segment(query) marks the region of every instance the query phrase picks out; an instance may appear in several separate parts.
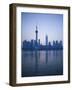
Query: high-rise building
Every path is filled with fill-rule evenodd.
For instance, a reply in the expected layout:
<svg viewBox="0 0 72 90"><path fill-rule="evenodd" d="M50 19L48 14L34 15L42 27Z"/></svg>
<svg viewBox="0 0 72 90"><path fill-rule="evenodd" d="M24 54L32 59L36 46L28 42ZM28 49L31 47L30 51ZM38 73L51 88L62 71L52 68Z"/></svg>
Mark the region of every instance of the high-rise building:
<svg viewBox="0 0 72 90"><path fill-rule="evenodd" d="M56 44L54 40L53 41L53 46L57 45Z"/></svg>
<svg viewBox="0 0 72 90"><path fill-rule="evenodd" d="M62 47L62 41L60 39L60 44Z"/></svg>
<svg viewBox="0 0 72 90"><path fill-rule="evenodd" d="M48 45L48 36L46 34L46 45Z"/></svg>
<svg viewBox="0 0 72 90"><path fill-rule="evenodd" d="M39 46L40 44L40 38L39 40Z"/></svg>

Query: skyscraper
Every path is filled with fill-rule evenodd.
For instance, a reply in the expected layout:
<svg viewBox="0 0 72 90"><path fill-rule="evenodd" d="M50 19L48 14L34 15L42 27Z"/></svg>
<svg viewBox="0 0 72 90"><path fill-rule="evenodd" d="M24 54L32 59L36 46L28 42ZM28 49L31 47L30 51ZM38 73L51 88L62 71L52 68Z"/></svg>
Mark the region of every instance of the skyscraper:
<svg viewBox="0 0 72 90"><path fill-rule="evenodd" d="M39 46L40 44L40 38L39 40Z"/></svg>
<svg viewBox="0 0 72 90"><path fill-rule="evenodd" d="M48 36L46 34L46 45L48 45Z"/></svg>

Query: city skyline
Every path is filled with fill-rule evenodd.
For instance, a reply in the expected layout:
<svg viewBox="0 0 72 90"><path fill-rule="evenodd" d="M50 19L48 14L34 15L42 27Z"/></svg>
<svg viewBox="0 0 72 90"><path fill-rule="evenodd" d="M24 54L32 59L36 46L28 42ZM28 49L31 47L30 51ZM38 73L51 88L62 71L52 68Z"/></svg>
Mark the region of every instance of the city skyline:
<svg viewBox="0 0 72 90"><path fill-rule="evenodd" d="M51 43L48 39L48 35L46 35L45 40L45 45L43 45L40 41L39 37L38 36L38 27L36 25L35 35L35 39L33 39L30 41L24 40L22 43L22 49L25 50L62 50L63 48L63 43L60 39L60 41L56 40L55 42L53 39L53 44L51 44Z"/></svg>
<svg viewBox="0 0 72 90"><path fill-rule="evenodd" d="M40 39L40 41L44 46L46 43L45 39L46 41L45 37L48 36L48 39L52 44L53 40L57 41L55 40L62 41L63 41L63 15L61 14L62 15L58 14L44 14L30 13L22 13L21 16L22 23L21 26L22 24L21 29L22 31L21 32L22 36L21 34L22 38L21 36L22 41L21 39L22 43L24 40L31 41L33 38L35 41L36 36L35 38L35 31L37 27L39 33L38 34L38 39Z"/></svg>

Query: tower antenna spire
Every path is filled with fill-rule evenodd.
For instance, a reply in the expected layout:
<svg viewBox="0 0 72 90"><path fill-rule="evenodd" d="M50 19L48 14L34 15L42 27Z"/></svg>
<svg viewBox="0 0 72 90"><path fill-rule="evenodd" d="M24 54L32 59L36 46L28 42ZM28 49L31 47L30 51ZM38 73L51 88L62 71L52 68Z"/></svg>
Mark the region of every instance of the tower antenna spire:
<svg viewBox="0 0 72 90"><path fill-rule="evenodd" d="M37 24L36 26L36 30L38 30Z"/></svg>

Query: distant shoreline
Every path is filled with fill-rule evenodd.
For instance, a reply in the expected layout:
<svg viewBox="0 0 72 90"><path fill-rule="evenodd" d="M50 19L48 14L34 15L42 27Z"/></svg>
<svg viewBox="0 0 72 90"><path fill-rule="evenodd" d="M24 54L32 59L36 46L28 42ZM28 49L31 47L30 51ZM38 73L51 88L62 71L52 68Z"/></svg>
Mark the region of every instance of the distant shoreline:
<svg viewBox="0 0 72 90"><path fill-rule="evenodd" d="M64 49L21 49L24 51L59 51Z"/></svg>

